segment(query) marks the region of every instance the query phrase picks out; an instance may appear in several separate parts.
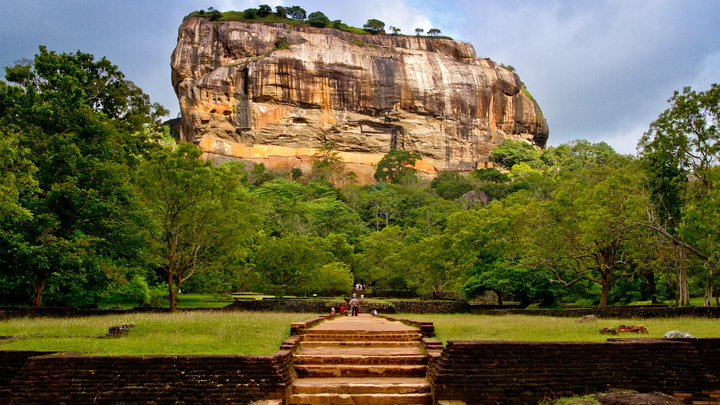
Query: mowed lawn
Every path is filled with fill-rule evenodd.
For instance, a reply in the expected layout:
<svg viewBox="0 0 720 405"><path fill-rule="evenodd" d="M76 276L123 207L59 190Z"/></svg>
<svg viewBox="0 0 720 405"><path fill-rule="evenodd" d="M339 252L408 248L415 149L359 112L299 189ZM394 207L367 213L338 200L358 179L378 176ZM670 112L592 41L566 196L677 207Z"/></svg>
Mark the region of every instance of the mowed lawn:
<svg viewBox="0 0 720 405"><path fill-rule="evenodd" d="M0 321L0 336L16 336L10 340L0 339L0 350L31 350L79 352L90 355L149 355L153 354L172 355L195 354L271 354L278 350L282 341L290 335L290 323L317 317L313 314L297 313L195 311L170 314L138 314L72 318L56 318L16 319ZM107 334L109 326L135 322L127 336L120 338L98 338Z"/></svg>
<svg viewBox="0 0 720 405"><path fill-rule="evenodd" d="M422 314L400 314L399 317L434 322L436 335L443 343L453 340L519 340L542 341L604 341L609 337L646 337L659 338L669 331L677 330L689 333L697 337L720 337L720 319L714 319L690 317L639 319L600 319L591 323L577 323L575 318L555 318L539 316L512 315L492 316L464 314L448 315ZM612 328L620 325L644 325L648 330L649 334L622 333L615 336L599 334L600 328Z"/></svg>

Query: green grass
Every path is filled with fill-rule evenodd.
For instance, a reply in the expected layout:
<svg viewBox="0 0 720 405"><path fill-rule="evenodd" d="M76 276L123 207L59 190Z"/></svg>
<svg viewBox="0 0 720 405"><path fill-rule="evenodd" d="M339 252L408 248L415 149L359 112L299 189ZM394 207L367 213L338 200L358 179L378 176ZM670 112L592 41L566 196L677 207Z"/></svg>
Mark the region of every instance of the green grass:
<svg viewBox="0 0 720 405"><path fill-rule="evenodd" d="M434 322L437 337L445 343L450 340L519 340L542 341L604 341L609 337L643 337L660 338L668 331L677 330L689 333L697 337L720 337L720 320L693 317L640 319L600 319L593 323L577 323L574 318L554 318L538 316L509 315L501 316L491 316L460 314L454 315L402 314L398 317ZM650 333L646 335L624 333L615 336L601 335L598 329L615 327L621 325L644 325Z"/></svg>
<svg viewBox="0 0 720 405"><path fill-rule="evenodd" d="M11 336L24 335L28 337L0 341L0 350L35 350L80 352L91 355L149 355L153 354L168 355L197 354L270 354L278 350L283 339L289 336L290 323L318 316L313 314L285 313L199 311L170 314L133 314L118 316L105 316L61 319L57 318L13 319L0 322L0 335ZM132 322L136 324L125 338L101 339L97 337L106 334L110 326Z"/></svg>

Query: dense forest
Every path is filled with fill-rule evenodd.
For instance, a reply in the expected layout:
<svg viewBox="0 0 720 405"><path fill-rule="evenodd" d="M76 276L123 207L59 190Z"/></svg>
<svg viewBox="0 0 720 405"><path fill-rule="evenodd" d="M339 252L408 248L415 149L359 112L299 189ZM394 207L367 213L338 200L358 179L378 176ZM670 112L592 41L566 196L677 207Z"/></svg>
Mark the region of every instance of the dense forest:
<svg viewBox="0 0 720 405"><path fill-rule="evenodd" d="M432 179L421 178L411 165L422 156L393 149L378 164L375 184L359 186L330 143L316 153L311 171L275 172L259 164L250 167L238 162L218 164L201 159L202 151L193 144L176 144L159 120L166 113L108 61L83 53L57 54L42 47L36 57L7 68L0 88L0 304L93 306L105 301L134 298L140 304L174 304L179 290L221 293L245 290L281 295L335 295L347 292L358 279L373 286L375 295L470 299L492 291L502 299L552 306L561 302L589 305L669 300L685 306L691 296L705 296L705 305L711 305L718 278L720 231L720 180L718 132L720 89L716 84L704 92L686 88L670 97L668 109L649 125L638 146L637 157L618 154L608 145L580 140L542 150L521 142L506 141L491 152L496 167L464 173L442 172Z"/></svg>

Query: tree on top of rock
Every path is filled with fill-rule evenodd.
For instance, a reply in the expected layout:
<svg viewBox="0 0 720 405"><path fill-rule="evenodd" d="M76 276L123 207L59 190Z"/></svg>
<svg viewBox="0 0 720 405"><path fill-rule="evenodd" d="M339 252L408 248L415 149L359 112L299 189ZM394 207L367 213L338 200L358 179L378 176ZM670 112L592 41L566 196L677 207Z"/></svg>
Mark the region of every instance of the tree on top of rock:
<svg viewBox="0 0 720 405"><path fill-rule="evenodd" d="M366 30L372 34L376 34L383 30L385 27L385 23L379 20L375 19L369 19L363 27Z"/></svg>
<svg viewBox="0 0 720 405"><path fill-rule="evenodd" d="M307 20L310 25L314 27L323 28L327 26L330 22L329 18L323 13L319 11L315 11L309 15Z"/></svg>
<svg viewBox="0 0 720 405"><path fill-rule="evenodd" d="M269 6L265 4L258 6L258 8L257 15L262 18L263 17L265 17L272 13L272 8Z"/></svg>
<svg viewBox="0 0 720 405"><path fill-rule="evenodd" d="M441 30L435 28L431 28L433 29L428 30L428 34L432 36L436 36L440 34L441 32Z"/></svg>
<svg viewBox="0 0 720 405"><path fill-rule="evenodd" d="M302 8L298 6L292 6L284 9L285 12L288 18L295 20L301 21L306 19L307 15L306 16L306 11Z"/></svg>

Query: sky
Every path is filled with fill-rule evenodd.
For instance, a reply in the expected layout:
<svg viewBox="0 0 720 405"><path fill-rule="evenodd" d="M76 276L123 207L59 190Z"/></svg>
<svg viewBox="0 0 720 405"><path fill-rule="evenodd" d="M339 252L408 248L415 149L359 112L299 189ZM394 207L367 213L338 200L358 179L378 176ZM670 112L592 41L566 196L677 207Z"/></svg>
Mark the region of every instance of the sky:
<svg viewBox="0 0 720 405"><path fill-rule="evenodd" d="M241 0L0 0L0 65L7 66L22 58L32 58L41 44L56 52L84 52L106 57L156 102L171 110L170 119L178 115L179 106L171 84L170 56L176 44L178 28L184 16L193 11L213 7L221 11L241 10L261 4L303 7L307 12L322 11L331 19L360 27L372 17L402 29L403 34L414 34L416 28L437 28L445 35L473 44L478 56L513 66L540 106L550 128L549 146L577 139L608 143L620 153L634 154L638 140L660 113L669 107L667 100L677 90L689 85L696 90L708 90L711 84L720 82L720 1L710 0L384 0L267 0L263 1Z"/></svg>

